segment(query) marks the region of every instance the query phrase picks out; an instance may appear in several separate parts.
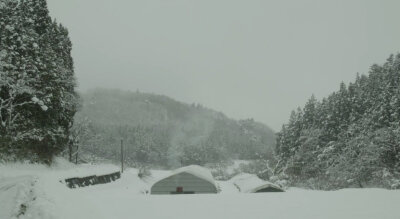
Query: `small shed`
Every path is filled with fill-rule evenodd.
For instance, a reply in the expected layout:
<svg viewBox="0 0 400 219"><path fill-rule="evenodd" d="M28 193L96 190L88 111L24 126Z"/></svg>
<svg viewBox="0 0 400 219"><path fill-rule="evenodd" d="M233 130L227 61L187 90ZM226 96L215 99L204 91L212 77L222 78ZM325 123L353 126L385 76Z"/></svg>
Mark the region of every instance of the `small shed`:
<svg viewBox="0 0 400 219"><path fill-rule="evenodd" d="M261 179L255 175L249 174L239 174L231 179L231 180L236 187L237 187L240 192L247 193L252 193L271 192L284 192L284 190L279 186L270 182Z"/></svg>
<svg viewBox="0 0 400 219"><path fill-rule="evenodd" d="M217 188L212 175L210 171L207 169L197 165L192 165L177 169L173 171L165 177L154 183L151 189L151 194L196 194L217 193Z"/></svg>

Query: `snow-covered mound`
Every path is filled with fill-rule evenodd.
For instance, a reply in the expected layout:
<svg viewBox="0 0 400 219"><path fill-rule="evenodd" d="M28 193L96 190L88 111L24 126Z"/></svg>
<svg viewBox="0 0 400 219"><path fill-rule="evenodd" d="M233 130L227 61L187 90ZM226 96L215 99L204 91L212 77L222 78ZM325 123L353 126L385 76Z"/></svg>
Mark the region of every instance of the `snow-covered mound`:
<svg viewBox="0 0 400 219"><path fill-rule="evenodd" d="M244 173L243 173L234 177L230 180L240 191L241 192L248 193L252 193L265 189L270 188L274 189L278 191L283 191L283 189L279 187L279 186L267 181L265 181L261 179L255 175Z"/></svg>
<svg viewBox="0 0 400 219"><path fill-rule="evenodd" d="M216 186L214 179L210 171L210 170L207 169L203 167L196 165L189 165L191 166L187 166L176 169L172 171L168 174L164 175L163 178L159 179L158 181L162 180L171 176L176 175L182 173L188 173L207 181Z"/></svg>

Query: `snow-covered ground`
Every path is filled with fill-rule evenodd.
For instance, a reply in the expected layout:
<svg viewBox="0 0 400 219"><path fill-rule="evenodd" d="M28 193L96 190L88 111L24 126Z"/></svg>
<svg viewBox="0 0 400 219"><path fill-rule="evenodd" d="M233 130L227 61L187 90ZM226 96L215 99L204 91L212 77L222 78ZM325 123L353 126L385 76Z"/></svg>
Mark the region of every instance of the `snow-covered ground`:
<svg viewBox="0 0 400 219"><path fill-rule="evenodd" d="M70 189L59 181L69 177L110 173L118 170L118 166L108 165L83 165L75 166L59 160L55 166L50 168L39 165L8 164L0 166L0 219L15 218L19 215L20 218L58 218L62 219L79 218L85 219L90 218L100 219L105 218L169 218L173 219L186 218L196 219L225 218L230 219L239 218L260 219L271 218L338 219L400 219L400 191L392 191L380 189L348 189L329 192L294 189L281 193L266 193L246 194L240 193L230 181L217 181L221 190L220 194L198 195L150 195L146 194L153 182L169 173L165 171L152 171L152 176L143 181L137 177L137 169L128 169L122 174L122 178L112 183L74 189Z"/></svg>

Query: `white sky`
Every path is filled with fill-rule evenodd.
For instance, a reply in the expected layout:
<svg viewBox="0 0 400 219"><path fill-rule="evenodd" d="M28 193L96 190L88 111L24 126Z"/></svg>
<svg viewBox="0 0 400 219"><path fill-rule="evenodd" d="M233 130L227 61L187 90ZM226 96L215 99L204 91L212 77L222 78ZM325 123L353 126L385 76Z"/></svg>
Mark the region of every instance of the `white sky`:
<svg viewBox="0 0 400 219"><path fill-rule="evenodd" d="M278 132L283 123L287 121L291 110L303 105L314 92L319 99L338 89L341 81L348 82L353 81L357 72L366 73L372 63L383 63L390 54L400 52L400 0L333 0L329 1L317 0L244 0L240 1L230 0L48 0L51 15L69 29L73 45L73 57L80 90L85 90L96 87L117 88L133 91L137 90L165 95L189 103L195 102L220 111L233 118L253 118L267 124Z"/></svg>

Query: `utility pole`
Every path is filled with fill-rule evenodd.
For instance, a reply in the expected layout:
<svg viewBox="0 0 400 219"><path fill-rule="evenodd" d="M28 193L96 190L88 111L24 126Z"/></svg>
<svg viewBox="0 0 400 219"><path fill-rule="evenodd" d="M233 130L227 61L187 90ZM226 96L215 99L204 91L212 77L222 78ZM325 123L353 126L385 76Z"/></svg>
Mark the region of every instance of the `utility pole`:
<svg viewBox="0 0 400 219"><path fill-rule="evenodd" d="M123 139L121 139L121 173L123 173L124 167L124 162L123 147Z"/></svg>
<svg viewBox="0 0 400 219"><path fill-rule="evenodd" d="M76 151L75 154L76 152L75 157L75 164L79 163L78 162L78 157L79 149L79 145L78 143L76 147Z"/></svg>

